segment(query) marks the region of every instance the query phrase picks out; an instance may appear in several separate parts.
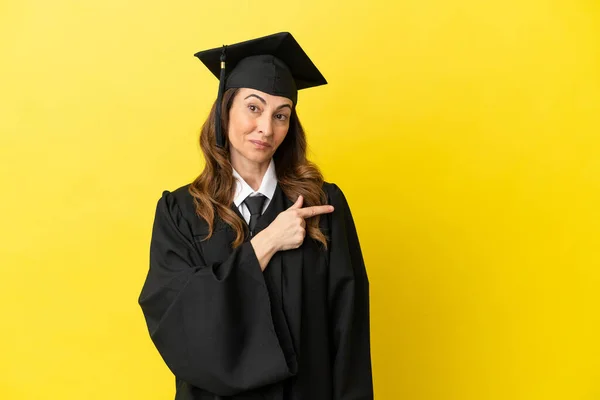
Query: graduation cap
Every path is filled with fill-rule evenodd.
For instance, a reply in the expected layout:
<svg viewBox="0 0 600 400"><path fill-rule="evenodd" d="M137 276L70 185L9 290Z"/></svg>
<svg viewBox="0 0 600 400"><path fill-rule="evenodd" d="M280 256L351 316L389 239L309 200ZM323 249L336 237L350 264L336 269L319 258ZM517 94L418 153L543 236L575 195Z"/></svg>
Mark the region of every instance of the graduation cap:
<svg viewBox="0 0 600 400"><path fill-rule="evenodd" d="M194 54L220 81L216 109L216 142L219 147L224 147L224 139L221 127L221 108L223 95L226 90L232 88L252 88L273 95L289 98L295 106L297 102L297 90L328 84L323 76L290 33L282 32L238 43L201 51Z"/></svg>

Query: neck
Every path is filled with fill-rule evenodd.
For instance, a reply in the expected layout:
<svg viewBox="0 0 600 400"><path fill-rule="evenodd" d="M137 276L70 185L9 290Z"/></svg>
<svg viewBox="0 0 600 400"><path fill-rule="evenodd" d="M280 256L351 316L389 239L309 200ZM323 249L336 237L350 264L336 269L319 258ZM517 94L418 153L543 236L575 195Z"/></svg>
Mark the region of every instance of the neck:
<svg viewBox="0 0 600 400"><path fill-rule="evenodd" d="M248 185L255 191L259 189L265 174L270 164L270 160L262 163L258 163L241 157L233 157L232 153L231 161L232 167L236 170Z"/></svg>

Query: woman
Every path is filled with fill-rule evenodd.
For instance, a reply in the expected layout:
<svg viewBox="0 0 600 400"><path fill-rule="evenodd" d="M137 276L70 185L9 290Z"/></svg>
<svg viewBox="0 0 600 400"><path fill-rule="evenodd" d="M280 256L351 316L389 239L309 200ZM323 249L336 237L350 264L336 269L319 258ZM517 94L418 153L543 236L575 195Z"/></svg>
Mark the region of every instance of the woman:
<svg viewBox="0 0 600 400"><path fill-rule="evenodd" d="M195 181L172 192L166 190L158 201L151 242L150 268L139 299L154 344L176 378L176 399L201 399L356 400L373 398L370 352L368 281L357 235L350 210L342 191L334 184L324 182L318 168L306 159L306 139L296 112L297 90L327 83L290 33L281 33L195 54L220 80L219 94L199 138L206 162L205 169Z"/></svg>

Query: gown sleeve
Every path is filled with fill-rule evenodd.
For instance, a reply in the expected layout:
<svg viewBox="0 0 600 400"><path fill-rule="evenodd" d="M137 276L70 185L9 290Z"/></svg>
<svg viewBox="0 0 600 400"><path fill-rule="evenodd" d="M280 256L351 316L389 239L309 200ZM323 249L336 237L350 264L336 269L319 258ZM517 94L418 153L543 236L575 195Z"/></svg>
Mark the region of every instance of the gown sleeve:
<svg viewBox="0 0 600 400"><path fill-rule="evenodd" d="M138 300L141 307L153 342L164 361L177 378L220 396L230 396L267 385L285 379L291 375L274 329L267 289L257 257L249 241L232 251L228 258L219 263L208 265L204 263L199 247L194 242L190 226L183 216L173 194L165 190L157 205L150 246L150 264L148 273Z"/></svg>
<svg viewBox="0 0 600 400"><path fill-rule="evenodd" d="M329 307L331 326L331 336L334 349L333 354L333 400L362 400L373 399L373 389L370 344L369 293L369 283L356 229L349 206L343 192L333 183L330 195L330 202L335 209L331 216L331 223L329 257Z"/></svg>

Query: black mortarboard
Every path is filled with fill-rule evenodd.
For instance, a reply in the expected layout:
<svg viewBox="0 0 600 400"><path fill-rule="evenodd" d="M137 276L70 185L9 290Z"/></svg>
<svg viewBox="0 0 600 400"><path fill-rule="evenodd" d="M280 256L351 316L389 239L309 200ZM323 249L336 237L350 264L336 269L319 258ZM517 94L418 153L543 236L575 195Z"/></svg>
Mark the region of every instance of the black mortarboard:
<svg viewBox="0 0 600 400"><path fill-rule="evenodd" d="M230 88L252 88L272 95L286 97L293 101L294 106L297 102L297 90L323 85L328 83L290 33L286 32L271 35L217 48L201 51L194 54L220 80L217 101L217 108L215 125L217 146L224 147L223 133L221 129L221 106L223 93Z"/></svg>

